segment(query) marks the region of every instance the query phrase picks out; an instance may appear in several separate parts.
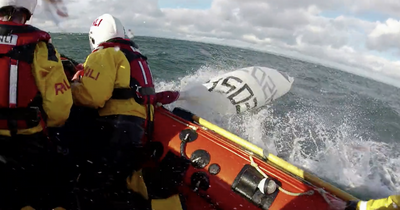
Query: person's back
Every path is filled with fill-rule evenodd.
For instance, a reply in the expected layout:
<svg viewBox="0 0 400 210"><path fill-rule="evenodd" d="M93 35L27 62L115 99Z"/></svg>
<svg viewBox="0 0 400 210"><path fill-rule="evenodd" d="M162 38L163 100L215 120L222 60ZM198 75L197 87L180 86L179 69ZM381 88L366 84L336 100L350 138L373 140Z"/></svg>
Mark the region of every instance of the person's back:
<svg viewBox="0 0 400 210"><path fill-rule="evenodd" d="M107 48L96 51L89 55L84 65L85 73L78 84L73 84L72 91L73 89L74 104L98 109L100 116L120 115L133 116L143 119L147 119L146 106L143 104L139 104L134 98L118 99L114 99L113 93L115 88L130 88L130 64L121 50L117 50L113 47L107 47ZM126 47L121 45L117 47ZM120 41L125 42L125 39Z"/></svg>
<svg viewBox="0 0 400 210"><path fill-rule="evenodd" d="M26 21L30 19L36 6L36 0L0 0L0 130L0 154L2 162L0 164L0 209L17 209L26 206L45 206L45 208L54 208L62 205L53 197L55 203L41 203L41 199L55 182L55 176L58 164L59 156L49 143L47 132L51 133L52 129L63 125L69 116L69 111L72 105L72 95L61 62L59 55L51 43L49 34L29 25L25 25Z"/></svg>
<svg viewBox="0 0 400 210"><path fill-rule="evenodd" d="M129 193L125 192L115 198L102 196L106 194L118 194L127 190L126 180L134 170L139 170L148 158L146 153L147 139L151 138L154 107L158 102L165 104L174 102L179 96L179 92L166 91L159 93L155 92L152 76L147 63L147 59L138 49L137 45L131 41L126 39L124 28L119 20L110 15L106 14L97 18L90 27L89 38L92 52L87 58L84 64L84 70L76 75L77 82L71 86L75 105L93 108L98 110L99 118L95 120L97 125L92 130L92 139L86 139L79 149L83 150L80 154L82 160L89 159L92 168L82 174L81 179L86 189L89 184L94 188L103 187L103 192L96 196L90 198L94 201L94 208L118 208L114 205L120 202L125 203ZM159 203L167 209L181 209L179 199L173 196L174 206L166 205L164 200ZM157 198L145 202L144 210L155 205ZM93 172L102 171L103 177ZM84 174L96 174L95 176L85 176ZM103 183L109 183L106 187Z"/></svg>

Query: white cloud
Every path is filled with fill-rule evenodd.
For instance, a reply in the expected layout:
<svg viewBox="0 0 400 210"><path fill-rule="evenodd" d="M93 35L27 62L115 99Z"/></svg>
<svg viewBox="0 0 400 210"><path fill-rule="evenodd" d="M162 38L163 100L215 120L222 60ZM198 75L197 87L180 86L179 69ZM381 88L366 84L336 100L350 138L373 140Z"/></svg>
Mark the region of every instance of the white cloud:
<svg viewBox="0 0 400 210"><path fill-rule="evenodd" d="M389 18L385 23L378 23L374 29L369 33L368 38L367 47L370 49L378 50L380 51L384 51L390 49L399 50L400 48L400 21L398 20L393 19Z"/></svg>
<svg viewBox="0 0 400 210"><path fill-rule="evenodd" d="M89 0L69 3L68 8L71 15L71 19L65 22L65 28L72 32L87 32L93 20L103 13L109 13L121 19L125 24L126 28L132 28L137 35L159 36L191 39L244 46L286 54L311 56L320 60L325 60L368 71L377 72L400 77L400 59L388 59L389 55L400 55L400 1L396 0L300 0L213 0L209 9L159 8L157 0L148 0L144 1L134 0ZM46 30L57 30L56 26L49 26L48 22L44 22L45 17L41 14L36 14L33 24ZM175 0L176 5L190 2L190 0ZM336 14L336 17L323 17L325 13ZM380 22L375 18L381 17ZM364 20L359 17L364 16Z"/></svg>

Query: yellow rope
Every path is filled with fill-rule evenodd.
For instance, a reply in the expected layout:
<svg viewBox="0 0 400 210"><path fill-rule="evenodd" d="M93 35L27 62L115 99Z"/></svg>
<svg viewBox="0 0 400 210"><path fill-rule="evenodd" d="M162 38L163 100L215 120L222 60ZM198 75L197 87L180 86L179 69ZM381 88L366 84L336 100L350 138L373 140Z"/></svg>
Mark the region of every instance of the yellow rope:
<svg viewBox="0 0 400 210"><path fill-rule="evenodd" d="M295 196L308 195L313 195L314 193L313 189L306 192L299 193L295 193L288 191L277 185L279 190L284 193L291 196ZM258 164L254 162L254 160L252 156L249 156L251 165L257 169L257 171L261 173L265 178L269 178L268 177L259 167Z"/></svg>

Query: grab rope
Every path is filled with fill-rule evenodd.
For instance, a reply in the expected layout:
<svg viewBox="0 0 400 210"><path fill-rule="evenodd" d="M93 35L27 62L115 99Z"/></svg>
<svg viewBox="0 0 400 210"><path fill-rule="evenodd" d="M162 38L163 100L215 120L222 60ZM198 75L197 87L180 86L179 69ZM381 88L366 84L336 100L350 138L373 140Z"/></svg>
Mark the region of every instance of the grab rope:
<svg viewBox="0 0 400 210"><path fill-rule="evenodd" d="M296 193L290 192L277 185L278 189L282 192L288 195L293 196L311 195L315 194L313 190L306 191L308 192ZM249 156L251 164L251 166L255 167L259 173L261 173L265 178L269 178L268 177L259 167L257 163L255 163L252 156Z"/></svg>
<svg viewBox="0 0 400 210"><path fill-rule="evenodd" d="M314 190L310 190L306 192L300 193L296 193L290 192L277 185L279 190L284 193L291 196L311 195L315 194L314 193ZM321 195L326 202L329 206L333 206L331 201L328 199L326 195L327 193L324 189L320 188L317 188L316 191L321 194ZM252 166L256 168L258 172L262 174L265 178L269 178L268 177L259 167L258 164L254 162L254 160L252 156L249 156L250 160Z"/></svg>
<svg viewBox="0 0 400 210"><path fill-rule="evenodd" d="M331 202L326 196L326 191L324 189L320 188L317 189L317 190L328 204L329 206L333 206Z"/></svg>

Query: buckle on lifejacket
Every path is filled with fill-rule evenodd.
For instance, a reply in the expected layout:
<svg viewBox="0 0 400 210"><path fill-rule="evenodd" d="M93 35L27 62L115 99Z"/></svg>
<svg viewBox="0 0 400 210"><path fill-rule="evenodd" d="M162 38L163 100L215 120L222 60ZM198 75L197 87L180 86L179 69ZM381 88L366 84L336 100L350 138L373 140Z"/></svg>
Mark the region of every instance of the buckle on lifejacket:
<svg viewBox="0 0 400 210"><path fill-rule="evenodd" d="M141 87L139 90L140 94L143 95L154 95L155 93L155 89L152 87Z"/></svg>

